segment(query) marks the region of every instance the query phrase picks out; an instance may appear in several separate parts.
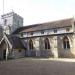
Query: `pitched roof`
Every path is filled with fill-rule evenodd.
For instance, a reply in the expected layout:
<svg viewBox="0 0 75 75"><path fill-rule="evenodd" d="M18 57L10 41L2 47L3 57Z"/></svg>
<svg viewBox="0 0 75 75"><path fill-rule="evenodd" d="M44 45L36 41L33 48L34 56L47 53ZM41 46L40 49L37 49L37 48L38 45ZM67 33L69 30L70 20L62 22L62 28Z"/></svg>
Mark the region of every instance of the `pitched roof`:
<svg viewBox="0 0 75 75"><path fill-rule="evenodd" d="M25 43L27 42L23 41L25 42L23 43L21 40L19 37L12 35L7 35L5 34L7 38L11 44L13 49L26 49L28 47L24 44ZM4 41L6 42L4 38L2 42L1 41L0 47L3 45Z"/></svg>
<svg viewBox="0 0 75 75"><path fill-rule="evenodd" d="M26 45L23 45L23 44L20 38L16 36L12 35L10 36L9 34L8 37L9 40L12 45L13 49L26 49Z"/></svg>
<svg viewBox="0 0 75 75"><path fill-rule="evenodd" d="M16 30L14 33L25 32L40 31L38 30L50 29L63 27L72 26L72 22L74 21L74 18L68 18L70 19L65 19L51 22L44 23L32 25L22 27Z"/></svg>

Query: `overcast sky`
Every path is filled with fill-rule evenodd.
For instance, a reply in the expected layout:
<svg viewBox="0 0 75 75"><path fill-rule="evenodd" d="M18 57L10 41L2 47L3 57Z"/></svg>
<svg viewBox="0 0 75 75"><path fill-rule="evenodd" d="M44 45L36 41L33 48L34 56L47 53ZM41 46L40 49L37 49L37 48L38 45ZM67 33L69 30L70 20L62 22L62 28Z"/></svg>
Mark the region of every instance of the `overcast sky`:
<svg viewBox="0 0 75 75"><path fill-rule="evenodd" d="M4 13L7 13L12 11L12 10L24 18L24 25L28 25L33 24L44 22L56 20L65 18L69 18L75 16L75 0L4 0L5 2L4 3ZM1 0L0 1L0 15L4 14L3 13L3 0Z"/></svg>

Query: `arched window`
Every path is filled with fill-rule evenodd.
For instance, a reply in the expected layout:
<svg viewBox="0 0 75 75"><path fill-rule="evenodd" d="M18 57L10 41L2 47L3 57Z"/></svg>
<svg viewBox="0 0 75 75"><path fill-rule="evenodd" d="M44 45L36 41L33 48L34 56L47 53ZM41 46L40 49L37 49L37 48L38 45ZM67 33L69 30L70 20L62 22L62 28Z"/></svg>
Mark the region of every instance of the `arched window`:
<svg viewBox="0 0 75 75"><path fill-rule="evenodd" d="M4 19L4 25L8 24L7 23L7 19Z"/></svg>
<svg viewBox="0 0 75 75"><path fill-rule="evenodd" d="M50 45L49 40L47 37L45 40L45 49L50 49Z"/></svg>
<svg viewBox="0 0 75 75"><path fill-rule="evenodd" d="M33 42L30 38L29 43L29 49L33 49Z"/></svg>
<svg viewBox="0 0 75 75"><path fill-rule="evenodd" d="M65 36L63 39L63 48L66 49L70 49L69 39Z"/></svg>

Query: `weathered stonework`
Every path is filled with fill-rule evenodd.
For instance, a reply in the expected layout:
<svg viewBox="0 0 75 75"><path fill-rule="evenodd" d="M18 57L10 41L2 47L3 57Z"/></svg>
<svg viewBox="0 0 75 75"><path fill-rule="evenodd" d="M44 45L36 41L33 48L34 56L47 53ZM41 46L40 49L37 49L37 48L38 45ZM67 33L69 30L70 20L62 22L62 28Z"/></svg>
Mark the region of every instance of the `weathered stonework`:
<svg viewBox="0 0 75 75"><path fill-rule="evenodd" d="M73 50L74 50L73 45L74 41L73 40L73 34L69 34L67 35L59 35L58 38L58 53L59 57L74 57L75 55L72 53L74 53ZM70 49L64 49L63 46L63 40L64 36L67 36L69 40L70 45Z"/></svg>
<svg viewBox="0 0 75 75"><path fill-rule="evenodd" d="M3 59L5 56L6 60L8 58L12 58L29 57L52 57L57 58L66 57L70 58L71 57L75 57L75 27L74 22L75 24L74 18L67 19L51 22L38 24L26 26L24 27L22 27L23 23L23 18L15 13L13 12L8 14L2 15L3 23L5 29L4 30L6 34L5 35L3 41L1 38L0 42L0 59ZM4 33L0 33L0 37L0 38L4 37L2 36L1 35ZM10 38L9 40L9 36L13 36ZM14 45L15 43L15 47ZM6 53L8 54L5 54Z"/></svg>
<svg viewBox="0 0 75 75"><path fill-rule="evenodd" d="M46 49L45 48L45 46L44 41L46 37L49 39L50 47L50 49L48 49L47 50L49 50L50 54L50 58L52 54L54 58L55 56L55 58L62 57L75 57L75 41L74 34L66 34L68 35L62 34L64 35L51 36L47 36L41 37L29 38L32 39L34 48L33 50L37 51L36 52L36 56L40 56L40 52L38 51L44 50L46 50ZM67 36L69 40L70 45L70 49L64 49L63 46L63 39L66 35ZM26 38L26 40L27 40L27 39ZM29 39L28 40L29 42Z"/></svg>

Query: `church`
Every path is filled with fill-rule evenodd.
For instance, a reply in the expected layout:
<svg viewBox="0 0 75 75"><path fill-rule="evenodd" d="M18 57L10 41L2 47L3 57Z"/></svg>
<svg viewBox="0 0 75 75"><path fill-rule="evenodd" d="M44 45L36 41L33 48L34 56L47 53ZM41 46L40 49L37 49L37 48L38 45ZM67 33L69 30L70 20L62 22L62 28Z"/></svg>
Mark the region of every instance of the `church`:
<svg viewBox="0 0 75 75"><path fill-rule="evenodd" d="M23 26L23 18L15 13L14 12L8 13L1 16L2 18L2 24L4 25L0 26L0 59L7 59L16 58L27 57L31 57L48 58L74 58L75 56L75 19L73 18L68 18L60 20L49 22L42 23L36 24L25 26Z"/></svg>

